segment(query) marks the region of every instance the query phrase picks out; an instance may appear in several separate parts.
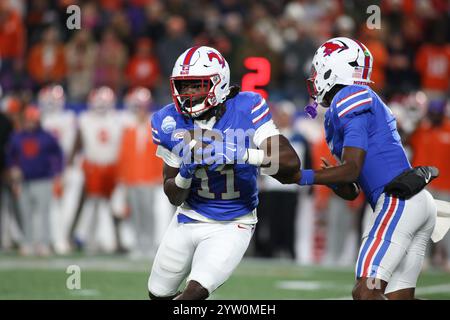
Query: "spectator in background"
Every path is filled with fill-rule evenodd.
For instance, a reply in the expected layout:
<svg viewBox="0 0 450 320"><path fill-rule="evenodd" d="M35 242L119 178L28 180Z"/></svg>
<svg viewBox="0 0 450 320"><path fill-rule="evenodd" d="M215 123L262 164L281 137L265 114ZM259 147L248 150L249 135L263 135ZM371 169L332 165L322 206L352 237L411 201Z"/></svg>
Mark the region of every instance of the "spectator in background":
<svg viewBox="0 0 450 320"><path fill-rule="evenodd" d="M50 254L50 247L51 239L49 209L52 192L53 182L59 180L63 164L63 158L62 151L55 138L40 127L40 116L39 109L34 106L28 106L24 112L24 127L21 131L14 133L7 149L7 164L10 171L14 194L18 197L23 234L23 238L20 247L20 254L25 255L36 254L46 256Z"/></svg>
<svg viewBox="0 0 450 320"><path fill-rule="evenodd" d="M109 24L109 26L115 33L119 39L127 45L127 47L131 47L133 43L133 37L131 33L131 28L130 23L127 16L125 12L118 11L111 14L111 20Z"/></svg>
<svg viewBox="0 0 450 320"><path fill-rule="evenodd" d="M2 110L6 113L4 114L8 117L12 124L14 131L19 131L22 127L22 113L23 105L21 101L18 97L14 96L7 96L3 98L2 103Z"/></svg>
<svg viewBox="0 0 450 320"><path fill-rule="evenodd" d="M173 63L178 57L178 52L182 52L191 46L192 42L192 39L186 29L186 22L184 17L174 15L167 19L165 26L166 27L165 36L158 41L157 49L157 53L160 64L161 78L161 85L159 86L154 98L158 103L163 104L167 103L167 97L170 97L170 87L165 84L168 83L168 78L171 74L173 67Z"/></svg>
<svg viewBox="0 0 450 320"><path fill-rule="evenodd" d="M267 37L263 30L255 25L253 25L247 34L248 38L243 42L241 47L237 48L238 52L236 55L236 64L232 67L236 68L236 77L239 79L250 70L245 69L244 62L245 58L254 56L257 57L264 57L270 62L271 68L271 80L269 84L269 90L277 87L281 70L281 56L270 48Z"/></svg>
<svg viewBox="0 0 450 320"><path fill-rule="evenodd" d="M386 69L386 76L387 84L386 91L393 92L406 92L412 89L416 85L415 81L416 75L412 64L413 58L413 52L406 45L406 43L401 33L397 32L391 34L388 40L388 48L389 58Z"/></svg>
<svg viewBox="0 0 450 320"><path fill-rule="evenodd" d="M284 258L295 259L295 248L294 244L296 219L299 196L299 189L294 185L283 185L271 177L263 175L260 178L260 191L259 196L260 202L258 208L259 224L255 231L255 249L257 255L265 257L280 257ZM283 101L278 103L273 113L274 121L283 135L288 139L300 158L302 167L311 167L311 159L309 145L303 136L292 129L292 122L295 112L295 105L289 101Z"/></svg>
<svg viewBox="0 0 450 320"><path fill-rule="evenodd" d="M145 18L146 24L143 28L141 35L145 35L150 37L155 43L159 43L159 41L165 37L166 33L165 26L165 22L168 18L167 12L165 12L163 3L159 0L155 0L148 3L145 7Z"/></svg>
<svg viewBox="0 0 450 320"><path fill-rule="evenodd" d="M365 24L364 26L363 33L360 41L363 42L372 54L374 63L373 64L372 73L370 79L374 82L371 84L371 88L376 91L381 92L385 89L386 82L385 76L385 72L389 59L389 54L387 50L386 46L384 42L384 32L385 26L380 29L374 29L372 30L365 28Z"/></svg>
<svg viewBox="0 0 450 320"><path fill-rule="evenodd" d="M161 69L163 76L167 77L171 74L173 66L173 62L178 58L178 52L182 52L191 46L192 40L186 30L186 22L184 18L180 16L171 16L167 21L165 26L166 28L166 35L159 43L158 49L158 53Z"/></svg>
<svg viewBox="0 0 450 320"><path fill-rule="evenodd" d="M416 56L415 64L416 68L420 75L421 79L421 84L430 98L443 98L449 89L450 79L450 45L446 42L444 30L438 30L438 27L434 27L437 29L431 34L432 39L432 43L424 43L419 49Z"/></svg>
<svg viewBox="0 0 450 320"><path fill-rule="evenodd" d="M309 74L310 68L310 62L315 54L316 45L301 25L294 25L291 31L293 39L288 39L287 42L286 49L283 53L284 57L283 61L284 65L284 75L283 79L284 85L283 89L287 96L292 99L298 99L306 104L309 97L306 88L299 86L300 83L304 83Z"/></svg>
<svg viewBox="0 0 450 320"><path fill-rule="evenodd" d="M13 87L12 80L13 82L12 75L13 71L19 71L23 69L23 58L25 45L25 28L21 16L11 8L9 1L0 1L0 58L1 62L0 67L0 84L4 90L8 90Z"/></svg>
<svg viewBox="0 0 450 320"><path fill-rule="evenodd" d="M81 17L82 29L90 31L94 33L95 33L95 37L99 35L95 32L99 29L101 23L101 19L98 11L97 4L93 1L89 2L87 2L81 6Z"/></svg>
<svg viewBox="0 0 450 320"><path fill-rule="evenodd" d="M95 86L108 86L115 92L120 93L122 89L124 69L126 65L127 57L127 52L124 45L112 29L106 29L102 35L102 39L100 43L97 57L95 75Z"/></svg>
<svg viewBox="0 0 450 320"><path fill-rule="evenodd" d="M132 258L143 257L152 257L156 251L155 239L156 229L155 216L157 191L161 188L162 178L161 174L162 166L162 160L156 156L156 146L149 137L151 136L149 122L149 110L152 100L150 91L146 88L138 87L130 91L125 99L126 108L134 115L134 122L132 126L127 127L124 131L119 153L118 166L118 179L126 188L128 202L131 210L131 216L136 236L136 244L131 253Z"/></svg>
<svg viewBox="0 0 450 320"><path fill-rule="evenodd" d="M127 72L128 83L130 87L138 87L140 86L150 88L148 89L153 90L155 86L159 79L160 74L159 67L159 63L157 59L153 54L153 45L151 41L147 38L140 38L136 44L136 51L134 55L130 60L127 67Z"/></svg>
<svg viewBox="0 0 450 320"><path fill-rule="evenodd" d="M32 47L28 59L28 71L32 79L38 87L54 82L60 83L63 82L66 72L66 62L64 46L59 39L58 29L53 26L49 26L43 33L40 41Z"/></svg>
<svg viewBox="0 0 450 320"><path fill-rule="evenodd" d="M410 139L413 155L412 162L413 166L418 166L429 165L436 166L440 172L440 176L430 184L429 189L434 198L450 202L450 120L445 116L446 106L446 100L434 100L429 103L427 118L422 121ZM442 253L441 262L437 262L450 273L450 234L448 233L443 240L436 244L437 253Z"/></svg>
<svg viewBox="0 0 450 320"><path fill-rule="evenodd" d="M54 24L58 23L58 17L56 7L51 1L45 0L37 0L35 1L27 1L27 8L25 17L26 27L27 40L29 44L34 44L40 40L41 35L50 24Z"/></svg>
<svg viewBox="0 0 450 320"><path fill-rule="evenodd" d="M71 100L77 102L85 101L90 89L92 88L94 79L94 73L96 62L98 49L97 45L92 39L90 31L83 29L77 31L67 45L66 47L67 73L67 84L69 95Z"/></svg>
<svg viewBox="0 0 450 320"><path fill-rule="evenodd" d="M5 152L7 144L11 135L13 131L13 124L10 118L6 115L4 111L1 111L0 114L0 248L2 248L2 235L3 225L2 227L3 218L2 216L4 212L2 211L3 205L3 195L5 188L6 183L5 174L5 156L6 156Z"/></svg>

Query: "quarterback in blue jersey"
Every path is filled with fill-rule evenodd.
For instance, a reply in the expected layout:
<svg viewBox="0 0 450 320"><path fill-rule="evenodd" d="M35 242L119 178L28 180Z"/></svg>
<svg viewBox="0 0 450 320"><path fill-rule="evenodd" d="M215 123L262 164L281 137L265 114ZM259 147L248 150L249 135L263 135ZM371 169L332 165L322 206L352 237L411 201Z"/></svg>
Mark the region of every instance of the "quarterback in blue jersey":
<svg viewBox="0 0 450 320"><path fill-rule="evenodd" d="M153 115L151 123L153 140L158 146L156 154L164 160L164 190L171 203L177 207L176 213L162 240L154 261L148 283L150 299L204 299L226 281L241 260L249 244L257 220L256 209L258 202L257 177L261 169L283 183L297 183L300 161L296 153L285 137L281 135L273 122L267 102L258 93L240 92L238 87L230 87L230 72L227 62L217 50L202 46L189 48L176 61L170 82L174 101ZM177 291L185 278L187 283L181 293Z"/></svg>
<svg viewBox="0 0 450 320"><path fill-rule="evenodd" d="M320 184L330 186L339 196L352 201L362 189L374 212L365 228L356 266L356 282L353 292L354 299L413 299L427 244L434 228L436 217L436 206L430 193L422 188L438 175L437 169L432 167L411 168L397 131L395 118L390 110L369 86L373 59L371 54L364 44L348 38L341 37L331 39L322 44L316 52L313 60L311 77L307 81L309 92L315 103L306 107L306 111L314 118L318 104L328 108L325 114L324 123L327 143L332 153L339 161L339 165L331 166L325 161L323 170L305 170L301 172L300 185Z"/></svg>

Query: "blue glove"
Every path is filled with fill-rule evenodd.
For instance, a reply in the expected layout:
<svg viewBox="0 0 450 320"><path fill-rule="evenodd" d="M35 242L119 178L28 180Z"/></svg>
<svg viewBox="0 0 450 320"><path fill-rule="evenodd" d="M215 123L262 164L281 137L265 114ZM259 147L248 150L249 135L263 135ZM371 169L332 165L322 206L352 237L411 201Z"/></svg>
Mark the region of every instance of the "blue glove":
<svg viewBox="0 0 450 320"><path fill-rule="evenodd" d="M182 160L179 168L179 172L182 177L186 179L191 179L193 176L196 170L202 163L195 160L192 154L191 146L189 145L185 145L182 149L180 155L182 158ZM201 149L197 150L201 152Z"/></svg>
<svg viewBox="0 0 450 320"><path fill-rule="evenodd" d="M224 141L207 141L203 141L209 144L207 147L201 150L197 151L197 156L201 152L204 163L208 165L208 170L215 171L220 165L233 164L242 164L246 162L248 156L247 149L244 143L235 143Z"/></svg>

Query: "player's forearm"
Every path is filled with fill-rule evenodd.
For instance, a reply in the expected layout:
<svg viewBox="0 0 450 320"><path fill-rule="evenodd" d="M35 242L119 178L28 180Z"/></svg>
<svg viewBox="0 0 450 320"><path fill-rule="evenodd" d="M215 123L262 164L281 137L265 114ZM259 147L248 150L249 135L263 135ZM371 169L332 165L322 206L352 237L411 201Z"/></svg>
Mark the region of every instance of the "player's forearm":
<svg viewBox="0 0 450 320"><path fill-rule="evenodd" d="M358 167L350 162L333 167L324 169L323 170L315 171L315 175L314 184L328 185L333 184L347 184L351 183L356 182L359 175Z"/></svg>
<svg viewBox="0 0 450 320"><path fill-rule="evenodd" d="M357 181L360 171L359 167L355 163L351 162L346 162L340 165L320 170L302 170L301 175L299 182L300 185L309 185L313 184L324 185L340 185L349 184Z"/></svg>
<svg viewBox="0 0 450 320"><path fill-rule="evenodd" d="M292 150L286 149L288 150L280 150L279 160L278 164L277 164L279 168L277 174L272 176L280 182L284 184L290 184L297 183L300 179L301 176L300 171L300 166L301 164L298 155ZM274 166L274 163L270 164Z"/></svg>
<svg viewBox="0 0 450 320"><path fill-rule="evenodd" d="M301 162L296 152L287 139L287 138L282 135L277 135L279 136L269 138L262 149L264 153L264 160L261 167L267 167L278 168L277 173L271 176L284 184L293 184L298 182L300 178L300 170Z"/></svg>
<svg viewBox="0 0 450 320"><path fill-rule="evenodd" d="M182 188L178 186L177 185L175 181L176 178L169 178L164 181L164 191L169 200L172 205L176 206L180 206L187 198L189 194L190 188Z"/></svg>

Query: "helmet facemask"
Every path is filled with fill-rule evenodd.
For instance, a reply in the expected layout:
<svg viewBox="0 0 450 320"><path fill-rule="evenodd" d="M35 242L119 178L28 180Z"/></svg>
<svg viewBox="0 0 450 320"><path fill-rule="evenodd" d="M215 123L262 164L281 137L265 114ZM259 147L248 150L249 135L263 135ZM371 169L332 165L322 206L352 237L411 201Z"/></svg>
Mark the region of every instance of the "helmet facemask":
<svg viewBox="0 0 450 320"><path fill-rule="evenodd" d="M210 76L185 76L172 77L170 78L173 100L179 112L190 117L195 118L199 116L209 109L217 105L218 103L214 90L220 82L220 76L216 75Z"/></svg>
<svg viewBox="0 0 450 320"><path fill-rule="evenodd" d="M324 65L318 71L314 65L313 65L311 68L311 72L310 77L306 80L306 84L308 92L310 96L316 103L323 105L325 95L331 90L336 83L336 77L333 73L331 69L326 68L324 73Z"/></svg>
<svg viewBox="0 0 450 320"><path fill-rule="evenodd" d="M317 76L317 72L314 66L312 66L311 69L310 77L306 80L306 84L309 95L312 99L316 100L318 95L318 91L316 86L314 82L315 82Z"/></svg>

